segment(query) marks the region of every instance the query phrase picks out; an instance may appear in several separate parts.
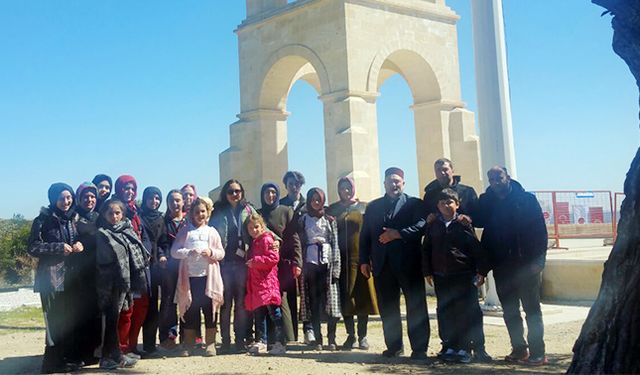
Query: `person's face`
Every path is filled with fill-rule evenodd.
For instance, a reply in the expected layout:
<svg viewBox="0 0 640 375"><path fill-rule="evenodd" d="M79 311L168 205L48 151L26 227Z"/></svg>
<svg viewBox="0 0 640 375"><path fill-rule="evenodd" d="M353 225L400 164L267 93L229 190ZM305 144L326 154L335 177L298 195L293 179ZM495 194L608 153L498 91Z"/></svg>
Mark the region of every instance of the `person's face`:
<svg viewBox="0 0 640 375"><path fill-rule="evenodd" d="M404 186L404 179L398 175L394 174L385 177L384 188L385 186L385 191L387 195L393 198L398 197L402 194Z"/></svg>
<svg viewBox="0 0 640 375"><path fill-rule="evenodd" d="M439 211L445 219L452 219L460 205L453 199L448 199L446 200L439 200L437 204L437 205Z"/></svg>
<svg viewBox="0 0 640 375"><path fill-rule="evenodd" d="M130 183L128 183L124 186L123 191L123 199L125 200L125 204L133 200L135 196L135 188L134 184Z"/></svg>
<svg viewBox="0 0 640 375"><path fill-rule="evenodd" d="M488 173L488 177L490 186L493 191L497 194L501 196L505 196L509 192L510 182L510 178L507 173L500 169L491 169Z"/></svg>
<svg viewBox="0 0 640 375"><path fill-rule="evenodd" d="M183 198L181 193L175 192L170 195L168 202L167 202L169 210L173 215L175 215L183 210L184 204Z"/></svg>
<svg viewBox="0 0 640 375"><path fill-rule="evenodd" d="M56 207L63 212L67 212L71 207L73 203L73 198L70 192L66 190L65 190L60 193L56 202Z"/></svg>
<svg viewBox="0 0 640 375"><path fill-rule="evenodd" d="M233 183L229 185L229 186L226 193L228 201L233 205L235 206L242 198L243 193L241 188L239 184L235 183Z"/></svg>
<svg viewBox="0 0 640 375"><path fill-rule="evenodd" d="M188 186L183 189L182 193L182 197L184 202L184 206L186 207L190 207L191 205L195 200L195 192L192 187Z"/></svg>
<svg viewBox="0 0 640 375"><path fill-rule="evenodd" d="M154 194L146 200L145 205L147 209L152 210L157 210L160 206L161 202L160 197L156 194Z"/></svg>
<svg viewBox="0 0 640 375"><path fill-rule="evenodd" d="M294 179L292 178L288 178L286 184L286 188L290 196L298 196L300 193L301 187L302 185Z"/></svg>
<svg viewBox="0 0 640 375"><path fill-rule="evenodd" d="M105 213L105 218L110 225L114 225L120 222L123 218L123 212L121 208L118 204L111 204L108 208Z"/></svg>
<svg viewBox="0 0 640 375"><path fill-rule="evenodd" d="M350 183L345 181L342 181L338 186L338 191L339 197L341 201L346 201L350 200L353 196L353 191L352 187Z"/></svg>
<svg viewBox="0 0 640 375"><path fill-rule="evenodd" d="M95 208L96 204L96 195L91 191L86 191L82 196L81 202L81 206L84 210L88 211L92 211Z"/></svg>
<svg viewBox="0 0 640 375"><path fill-rule="evenodd" d="M104 180L106 181L102 181L97 185L98 193L99 197L102 199L106 199L109 195L111 191L111 186L108 181Z"/></svg>
<svg viewBox="0 0 640 375"><path fill-rule="evenodd" d="M314 210L318 211L322 210L323 206L323 203L321 198L319 194L318 193L314 193L311 199L311 206Z"/></svg>
<svg viewBox="0 0 640 375"><path fill-rule="evenodd" d="M250 220L248 223L247 227L249 235L253 238L257 238L259 236L264 232L264 228L262 224L259 222Z"/></svg>
<svg viewBox="0 0 640 375"><path fill-rule="evenodd" d="M265 190L264 195L264 200L267 205L271 205L275 203L278 198L277 193L277 191L273 188L269 188Z"/></svg>
<svg viewBox="0 0 640 375"><path fill-rule="evenodd" d="M205 224L208 218L208 213L205 204L201 204L192 210L192 212L191 219L193 224L197 227L201 226Z"/></svg>
<svg viewBox="0 0 640 375"><path fill-rule="evenodd" d="M454 171L450 164L445 162L445 163L438 165L434 166L435 177L439 182L442 186L450 186L453 181L453 175Z"/></svg>

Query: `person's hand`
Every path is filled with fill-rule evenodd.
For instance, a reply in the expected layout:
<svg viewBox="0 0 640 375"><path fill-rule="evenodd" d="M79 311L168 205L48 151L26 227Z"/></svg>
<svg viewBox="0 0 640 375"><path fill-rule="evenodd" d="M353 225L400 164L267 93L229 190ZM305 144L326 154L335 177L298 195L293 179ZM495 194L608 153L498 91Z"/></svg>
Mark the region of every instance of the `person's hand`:
<svg viewBox="0 0 640 375"><path fill-rule="evenodd" d="M188 255L191 256L195 257L195 256L199 255L199 251L196 249L190 249Z"/></svg>
<svg viewBox="0 0 640 375"><path fill-rule="evenodd" d="M82 252L84 249L83 244L80 242L76 242L72 247L73 252Z"/></svg>
<svg viewBox="0 0 640 375"><path fill-rule="evenodd" d="M247 261L246 264L248 268L252 268L253 266L253 260L251 259Z"/></svg>
<svg viewBox="0 0 640 375"><path fill-rule="evenodd" d="M471 225L472 221L470 217L466 215L462 214L459 214L456 220L464 225Z"/></svg>
<svg viewBox="0 0 640 375"><path fill-rule="evenodd" d="M384 232L379 236L379 242L383 244L386 244L394 240L402 238L398 230L391 228L385 228L387 227L383 228Z"/></svg>
<svg viewBox="0 0 640 375"><path fill-rule="evenodd" d="M426 280L429 285L429 286L433 287L433 276L431 275L425 277Z"/></svg>
<svg viewBox="0 0 640 375"><path fill-rule="evenodd" d="M280 248L280 243L279 241L275 241L270 245L269 249L275 252L279 252Z"/></svg>
<svg viewBox="0 0 640 375"><path fill-rule="evenodd" d="M201 254L207 257L209 257L213 254L212 253L211 249L207 248L202 250L201 249Z"/></svg>
<svg viewBox="0 0 640 375"><path fill-rule="evenodd" d="M293 272L294 278L298 278L301 274L302 273L302 269L300 267L296 266L293 267Z"/></svg>
<svg viewBox="0 0 640 375"><path fill-rule="evenodd" d="M427 217L426 220L427 224L430 224L435 221L437 217L434 213L430 213Z"/></svg>
<svg viewBox="0 0 640 375"><path fill-rule="evenodd" d="M161 268L166 268L167 263L168 261L167 257L163 256L162 255L159 259L159 264Z"/></svg>
<svg viewBox="0 0 640 375"><path fill-rule="evenodd" d="M476 276L475 280L476 280L474 284L477 286L475 287L479 287L485 283L485 277L482 275L478 273Z"/></svg>
<svg viewBox="0 0 640 375"><path fill-rule="evenodd" d="M371 276L371 266L368 264L361 264L360 267L360 271L366 279L369 279Z"/></svg>
<svg viewBox="0 0 640 375"><path fill-rule="evenodd" d="M73 252L73 248L72 246L65 243L64 246L64 255L66 256L72 253Z"/></svg>

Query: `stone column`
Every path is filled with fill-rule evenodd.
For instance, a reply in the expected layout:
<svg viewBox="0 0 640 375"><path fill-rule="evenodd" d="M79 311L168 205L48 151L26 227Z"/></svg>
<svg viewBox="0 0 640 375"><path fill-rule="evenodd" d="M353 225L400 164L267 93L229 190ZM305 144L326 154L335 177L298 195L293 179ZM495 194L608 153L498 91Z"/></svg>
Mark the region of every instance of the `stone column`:
<svg viewBox="0 0 640 375"><path fill-rule="evenodd" d="M242 182L246 192L247 199L255 203L260 202L259 189L264 182L271 181L278 183L286 171L288 166L287 149L287 122L288 113L281 110L268 110L263 109L240 113L238 122L231 125L230 130L230 147L220 155L220 175L221 185L229 179L234 178Z"/></svg>
<svg viewBox="0 0 640 375"><path fill-rule="evenodd" d="M479 129L482 142L482 158L483 174L494 165L501 165L506 167L512 177L516 177L516 167L512 128L509 86L502 6L502 0L471 1L476 75Z"/></svg>
<svg viewBox="0 0 640 375"><path fill-rule="evenodd" d="M382 186L380 179L378 143L377 132L377 117L375 100L379 94L375 93L349 91L345 90L321 96L324 107L325 137L325 148L327 175L327 200L331 202L337 199L337 182L340 177L350 175L354 178L358 197L365 202L381 196Z"/></svg>

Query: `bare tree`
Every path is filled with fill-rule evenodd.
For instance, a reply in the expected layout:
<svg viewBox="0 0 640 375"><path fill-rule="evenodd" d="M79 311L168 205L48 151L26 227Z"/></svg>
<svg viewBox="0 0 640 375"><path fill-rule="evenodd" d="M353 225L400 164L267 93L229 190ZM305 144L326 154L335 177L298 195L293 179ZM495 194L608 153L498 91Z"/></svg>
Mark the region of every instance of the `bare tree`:
<svg viewBox="0 0 640 375"><path fill-rule="evenodd" d="M573 349L574 356L567 373L640 373L640 148L632 161L624 185L625 199L622 204L617 240L605 265L599 294L591 309ZM613 16L612 25L614 32L612 45L614 50L627 64L640 88L640 0L592 0L593 3L601 6Z"/></svg>

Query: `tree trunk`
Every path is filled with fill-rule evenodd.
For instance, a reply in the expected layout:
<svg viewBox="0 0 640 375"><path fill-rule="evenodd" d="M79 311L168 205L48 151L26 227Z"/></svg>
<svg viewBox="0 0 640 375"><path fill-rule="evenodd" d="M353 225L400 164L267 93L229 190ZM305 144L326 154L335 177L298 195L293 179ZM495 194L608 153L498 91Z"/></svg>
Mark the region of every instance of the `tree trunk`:
<svg viewBox="0 0 640 375"><path fill-rule="evenodd" d="M599 294L588 315L573 349L574 356L567 373L640 373L640 148L632 161L624 185L625 199L622 204L617 240L605 265ZM614 30L613 49L626 62L640 87L640 0L592 0L592 2L605 8L613 15L612 26Z"/></svg>

